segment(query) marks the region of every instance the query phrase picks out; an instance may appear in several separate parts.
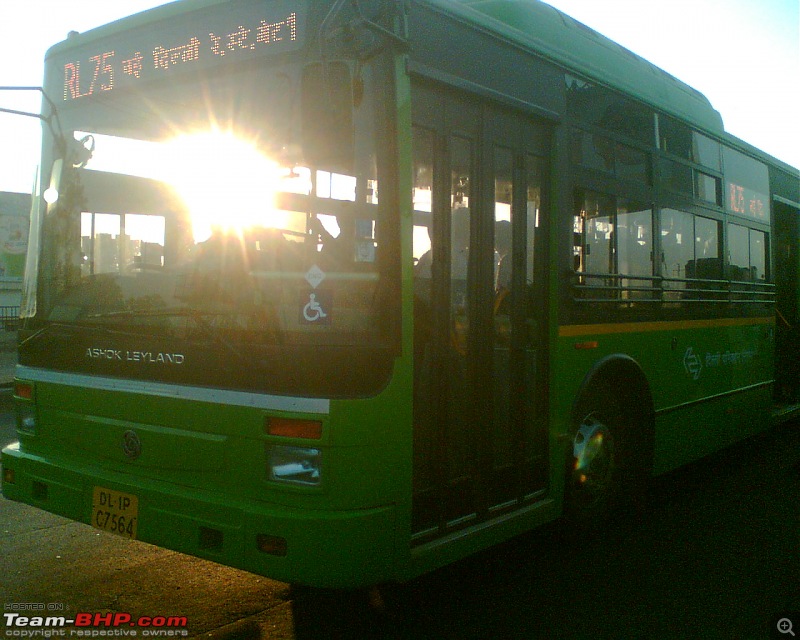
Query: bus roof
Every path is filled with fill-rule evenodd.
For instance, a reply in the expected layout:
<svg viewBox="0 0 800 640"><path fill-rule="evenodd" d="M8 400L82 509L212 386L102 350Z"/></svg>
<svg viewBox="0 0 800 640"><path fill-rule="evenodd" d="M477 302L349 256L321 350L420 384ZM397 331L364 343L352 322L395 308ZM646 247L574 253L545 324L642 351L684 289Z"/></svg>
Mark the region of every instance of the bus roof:
<svg viewBox="0 0 800 640"><path fill-rule="evenodd" d="M539 0L423 0L427 4L477 27L484 29L538 54L586 78L629 94L658 109L682 119L712 134L721 135L724 131L721 117L703 94L608 38ZM219 4L226 0L193 0L193 2L172 2L72 37L51 47L46 57L83 43L155 21L172 18Z"/></svg>
<svg viewBox="0 0 800 640"><path fill-rule="evenodd" d="M653 107L675 116L711 133L719 135L723 133L722 118L703 94L610 39L539 0L426 0L429 4L535 52L578 74L614 89L630 94Z"/></svg>
<svg viewBox="0 0 800 640"><path fill-rule="evenodd" d="M45 60L51 56L92 41L155 22L180 16L188 12L206 9L207 7L225 3L229 0L192 0L188 2L181 0L165 0L164 4L136 13L96 27L84 32L70 31L66 39L51 46L46 53Z"/></svg>

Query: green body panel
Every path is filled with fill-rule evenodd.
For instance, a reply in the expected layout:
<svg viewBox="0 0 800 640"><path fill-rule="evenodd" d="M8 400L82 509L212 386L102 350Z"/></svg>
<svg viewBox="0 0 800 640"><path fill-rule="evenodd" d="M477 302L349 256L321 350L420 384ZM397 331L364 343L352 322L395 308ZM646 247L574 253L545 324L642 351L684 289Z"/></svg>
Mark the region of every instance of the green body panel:
<svg viewBox="0 0 800 640"><path fill-rule="evenodd" d="M772 397L772 389L770 384L753 388L739 390L729 395L706 399L701 403L681 408L658 417L656 423L656 460L655 473L665 472L743 440L772 426L769 413Z"/></svg>
<svg viewBox="0 0 800 640"><path fill-rule="evenodd" d="M558 338L553 380L560 392L553 397L553 435L568 433L573 404L579 396L583 384L611 358L631 357L650 389L655 413L655 437L654 473L662 473L743 439L770 425L769 411L774 373L774 321L770 318L644 323L637 325L607 325L562 328L562 333L576 333ZM621 396L629 403L645 402L645 398L633 397L627 387L628 380L622 379L617 381Z"/></svg>
<svg viewBox="0 0 800 640"><path fill-rule="evenodd" d="M390 505L378 508L349 510L292 508L270 502L270 492L265 488L262 500L249 499L231 490L192 488L107 469L93 470L74 458L69 464L50 455L47 461L29 453L22 454L16 444L3 451L3 468L14 470L15 484L4 483L4 496L80 522L91 523L93 487L99 486L136 495L139 501L138 539L146 542L284 580L341 588L372 584L394 574L395 507ZM288 541L286 556L277 556L259 552L256 543L258 535L280 536ZM202 528L222 532L220 547L204 543ZM46 495L42 494L42 485L47 486Z"/></svg>
<svg viewBox="0 0 800 640"><path fill-rule="evenodd" d="M324 432L322 440L302 440L264 435L265 418L271 415L283 416L287 413L148 395L146 403L141 394L89 389L76 393L74 387L40 382L35 387L39 429L36 435L20 432L20 443L3 451L3 466L14 471L16 482L3 484L4 495L78 521L91 523L93 487L98 486L136 495L139 500L138 539L281 579L335 587L349 587L372 583L395 575L396 514L407 511L410 498L410 444L405 427L410 421L410 405L405 398L409 383L400 373L382 395L369 400L332 402L329 416L323 416ZM324 461L321 487L281 486L267 479L265 446L271 443L320 448ZM283 536L288 542L288 555L279 558L256 550L257 535ZM143 444L141 456L131 462L122 451L123 433L134 428ZM220 548L203 548L201 526L221 531L224 541ZM290 414L296 418L321 418L313 415Z"/></svg>

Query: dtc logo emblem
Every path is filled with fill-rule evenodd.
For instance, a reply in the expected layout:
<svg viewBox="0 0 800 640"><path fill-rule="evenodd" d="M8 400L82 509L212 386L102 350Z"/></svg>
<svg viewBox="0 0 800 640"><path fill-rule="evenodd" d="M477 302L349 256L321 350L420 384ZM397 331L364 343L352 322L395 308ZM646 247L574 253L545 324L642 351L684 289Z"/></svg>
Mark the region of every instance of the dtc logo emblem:
<svg viewBox="0 0 800 640"><path fill-rule="evenodd" d="M123 435L122 449L127 458L131 460L135 460L141 455L142 449L141 441L135 431L131 430L127 430Z"/></svg>
<svg viewBox="0 0 800 640"><path fill-rule="evenodd" d="M686 372L695 380L699 379L702 368L702 363L700 357L695 354L692 347L688 347L685 353L683 362Z"/></svg>

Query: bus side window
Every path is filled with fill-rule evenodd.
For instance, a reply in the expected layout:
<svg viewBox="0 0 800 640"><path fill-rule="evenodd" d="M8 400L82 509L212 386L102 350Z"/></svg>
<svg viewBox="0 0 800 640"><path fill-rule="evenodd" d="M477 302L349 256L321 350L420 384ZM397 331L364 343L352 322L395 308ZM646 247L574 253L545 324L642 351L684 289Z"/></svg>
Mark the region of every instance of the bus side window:
<svg viewBox="0 0 800 640"><path fill-rule="evenodd" d="M434 132L415 126L413 132L413 203L414 213L413 242L412 250L414 263L414 302L415 352L420 362L426 346L430 339L432 319L431 315L432 239L433 156L434 140Z"/></svg>
<svg viewBox="0 0 800 640"><path fill-rule="evenodd" d="M470 254L470 231L472 224L472 217L470 209L472 156L473 143L470 139L451 135L450 142L451 195L450 246L450 324L453 346L458 354L465 354L467 349L468 319L469 266Z"/></svg>
<svg viewBox="0 0 800 640"><path fill-rule="evenodd" d="M512 152L508 148L496 147L495 154L494 243L494 311L495 345L509 345L511 337L512 267L513 262L512 245L512 212L514 184L513 179L513 166L514 160Z"/></svg>

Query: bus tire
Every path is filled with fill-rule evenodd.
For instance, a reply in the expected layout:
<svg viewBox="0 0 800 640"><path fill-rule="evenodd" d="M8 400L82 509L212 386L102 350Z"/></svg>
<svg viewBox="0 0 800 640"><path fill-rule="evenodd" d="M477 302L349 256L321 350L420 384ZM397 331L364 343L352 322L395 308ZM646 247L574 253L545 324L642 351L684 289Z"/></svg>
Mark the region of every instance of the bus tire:
<svg viewBox="0 0 800 640"><path fill-rule="evenodd" d="M564 515L569 524L580 529L594 529L619 516L638 514L643 509L649 473L650 430L642 398L636 398L626 394L623 390L632 388L620 379L595 380L585 389L575 407L573 426L568 445L564 495Z"/></svg>

